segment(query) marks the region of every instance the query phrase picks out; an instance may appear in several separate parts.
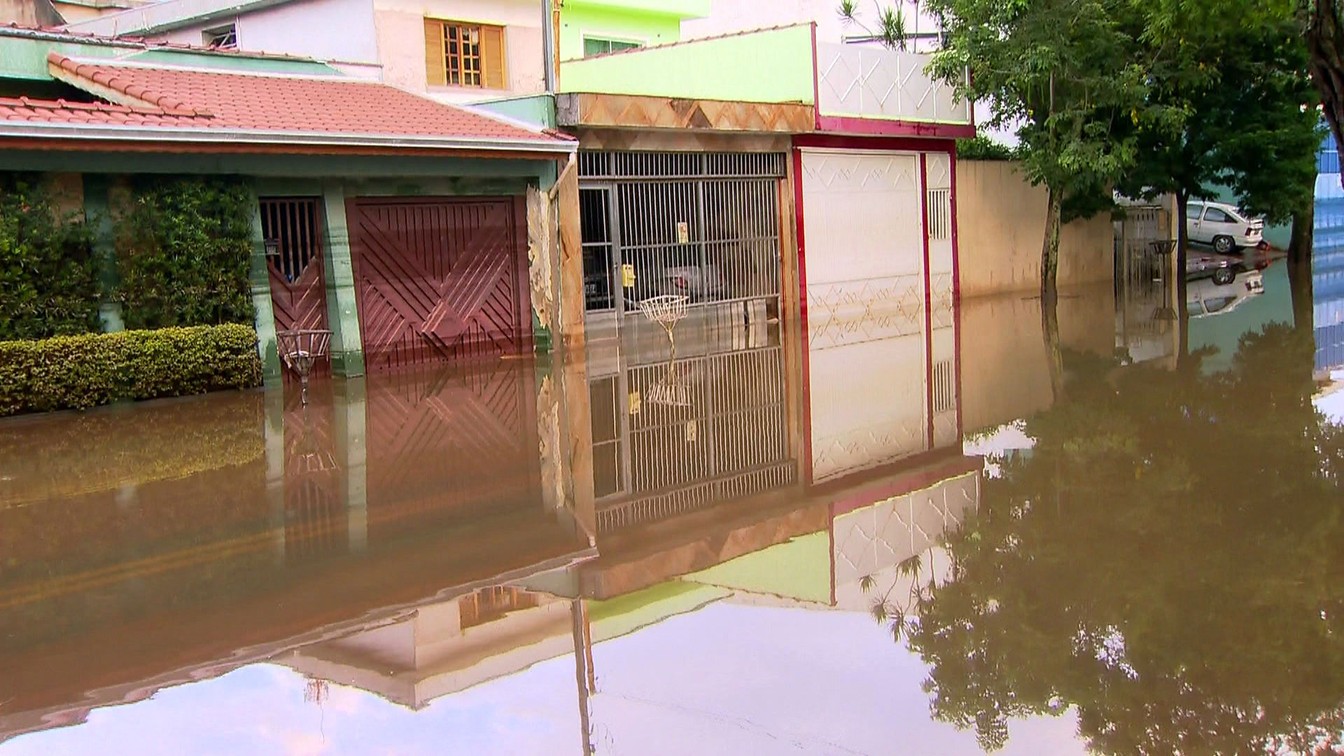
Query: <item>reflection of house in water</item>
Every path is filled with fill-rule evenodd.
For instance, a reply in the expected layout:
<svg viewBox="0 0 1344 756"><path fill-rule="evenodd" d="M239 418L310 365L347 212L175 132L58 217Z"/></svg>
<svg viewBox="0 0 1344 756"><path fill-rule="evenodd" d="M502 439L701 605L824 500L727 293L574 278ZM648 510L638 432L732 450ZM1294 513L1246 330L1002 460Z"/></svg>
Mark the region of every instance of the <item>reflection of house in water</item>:
<svg viewBox="0 0 1344 756"><path fill-rule="evenodd" d="M6 704L0 708L0 740L28 731L80 722L92 707L138 701L164 687L210 677L296 648L412 616L422 606L474 595L482 588L558 573L592 555L590 527L546 494L539 472L538 387L534 365L520 361L485 372L422 375L345 383L340 397L315 391L309 407L269 408L261 394L223 394L192 400L6 424L0 435L8 466L0 505L0 545L10 559L0 568L0 670ZM478 620L499 609L485 593L474 607ZM102 462L81 467L80 456Z"/></svg>
<svg viewBox="0 0 1344 756"><path fill-rule="evenodd" d="M589 366L593 448L593 476L599 534L637 522L684 513L713 502L789 486L796 481L799 447L791 431L790 397L786 380L785 351L778 338L778 330L761 320L744 325L741 306L697 310L677 327L675 359L658 326L626 328L620 343L592 347Z"/></svg>
<svg viewBox="0 0 1344 756"><path fill-rule="evenodd" d="M1316 370L1323 371L1344 366L1344 190L1341 186L1340 162L1338 152L1332 136L1327 135L1318 156L1318 173L1315 195L1313 262L1314 326L1317 347Z"/></svg>

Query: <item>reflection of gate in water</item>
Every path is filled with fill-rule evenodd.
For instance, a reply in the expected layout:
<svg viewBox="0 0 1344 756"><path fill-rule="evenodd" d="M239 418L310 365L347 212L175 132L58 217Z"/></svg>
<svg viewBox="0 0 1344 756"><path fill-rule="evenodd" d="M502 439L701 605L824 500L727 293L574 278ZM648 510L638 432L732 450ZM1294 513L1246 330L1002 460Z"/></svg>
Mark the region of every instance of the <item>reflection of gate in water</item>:
<svg viewBox="0 0 1344 756"><path fill-rule="evenodd" d="M1115 288L1117 308L1117 342L1137 360L1149 359L1168 350L1166 342L1173 326L1176 309L1172 280L1175 265L1174 242L1171 238L1170 214L1164 207L1126 207L1124 217L1115 219Z"/></svg>
<svg viewBox="0 0 1344 756"><path fill-rule="evenodd" d="M394 530L410 529L479 512L541 507L540 466L532 362L501 362L478 370L427 372L370 379L367 404L367 486L370 544Z"/></svg>
<svg viewBox="0 0 1344 756"><path fill-rule="evenodd" d="M582 152L579 163L583 186L580 197L587 310L631 313L642 299L667 294L687 296L692 306L723 303L761 301L773 310L780 295L780 233L779 196L785 172L784 153L668 153Z"/></svg>
<svg viewBox="0 0 1344 756"><path fill-rule="evenodd" d="M676 360L671 367L688 405L661 404L648 399L669 381L667 362L633 366L614 376L595 379L590 384L592 402L595 493L599 499L598 526L602 531L692 510L717 502L783 487L795 480L796 463L790 449L782 350L779 346Z"/></svg>
<svg viewBox="0 0 1344 756"><path fill-rule="evenodd" d="M303 407L289 397L284 419L285 457L284 505L285 516L284 533L286 560L292 563L328 555L342 554L346 552L348 520L341 476L331 432L331 407L329 395L324 392L323 399L313 406Z"/></svg>

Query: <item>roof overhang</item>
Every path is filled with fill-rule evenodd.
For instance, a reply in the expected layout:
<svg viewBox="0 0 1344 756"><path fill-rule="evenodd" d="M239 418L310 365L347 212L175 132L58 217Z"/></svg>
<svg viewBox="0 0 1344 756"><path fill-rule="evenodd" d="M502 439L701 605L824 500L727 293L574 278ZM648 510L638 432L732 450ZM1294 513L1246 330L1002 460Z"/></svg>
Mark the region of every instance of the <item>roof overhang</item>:
<svg viewBox="0 0 1344 756"><path fill-rule="evenodd" d="M259 131L212 128L190 128L9 122L0 124L0 143L11 149L45 149L75 151L100 151L233 154L370 155L400 155L558 160L577 151L578 142L549 139L507 141L485 139Z"/></svg>

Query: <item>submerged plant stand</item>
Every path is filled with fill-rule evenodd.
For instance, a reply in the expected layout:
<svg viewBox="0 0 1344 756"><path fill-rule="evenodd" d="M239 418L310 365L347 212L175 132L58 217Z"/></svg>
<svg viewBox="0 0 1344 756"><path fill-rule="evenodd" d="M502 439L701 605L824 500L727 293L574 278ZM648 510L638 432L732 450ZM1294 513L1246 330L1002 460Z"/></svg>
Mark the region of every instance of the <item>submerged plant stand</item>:
<svg viewBox="0 0 1344 756"><path fill-rule="evenodd" d="M328 353L331 331L314 329L277 331L277 342L280 355L287 367L300 377L301 385L301 403L306 406L308 402L307 395L308 383L313 367L319 360L328 358Z"/></svg>

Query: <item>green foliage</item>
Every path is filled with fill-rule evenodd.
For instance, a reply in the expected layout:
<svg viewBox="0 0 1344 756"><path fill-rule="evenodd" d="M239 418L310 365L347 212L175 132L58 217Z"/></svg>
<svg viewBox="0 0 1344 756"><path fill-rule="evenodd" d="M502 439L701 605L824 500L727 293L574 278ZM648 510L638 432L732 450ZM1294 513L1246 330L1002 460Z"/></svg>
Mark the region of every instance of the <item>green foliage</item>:
<svg viewBox="0 0 1344 756"><path fill-rule="evenodd" d="M206 471L248 463L260 458L264 451L262 394L255 392L211 396L209 401L155 403L137 408L132 424L124 414L114 412L68 413L44 418L40 425L0 424L0 459L16 460L15 474L0 495L0 510L38 503L73 500L91 494L163 480L178 479Z"/></svg>
<svg viewBox="0 0 1344 756"><path fill-rule="evenodd" d="M981 161L1010 161L1016 159L1015 149L994 141L983 134L969 139L961 139L957 140L956 150L958 159Z"/></svg>
<svg viewBox="0 0 1344 756"><path fill-rule="evenodd" d="M857 26L862 29L871 37L894 49L905 50L911 38L911 33L907 28L904 0L898 0L894 4L886 5L875 0L873 4L876 18L875 26L870 27L862 20L858 0L841 0L836 12L844 23ZM918 21L918 0L913 0L916 24Z"/></svg>
<svg viewBox="0 0 1344 756"><path fill-rule="evenodd" d="M1240 0L1226 0L1211 12L1177 13L1159 3L1146 7L1136 22L1148 31L1141 37L1139 55L1152 61L1147 112L1162 115L1137 121L1138 159L1120 185L1121 192L1133 197L1171 192L1181 197L1203 197L1214 183L1231 187L1249 212L1265 215L1270 222L1286 221L1313 201L1315 154L1319 141L1317 106L1319 98L1310 80L1307 49L1294 16L1287 8L1272 16L1262 7L1252 23L1247 13L1231 12L1241 7Z"/></svg>
<svg viewBox="0 0 1344 756"><path fill-rule="evenodd" d="M231 323L250 324L255 320L249 284L252 237L253 198L243 182L217 178L157 179L136 185L132 203L117 220L117 253L120 282L116 298L124 304L127 326L134 328L153 328Z"/></svg>
<svg viewBox="0 0 1344 756"><path fill-rule="evenodd" d="M1344 580L1337 545L1344 536L1343 434L1316 414L1312 403L1314 346L1310 330L1275 325L1243 338L1230 370L1212 375L1197 369L1166 371L1080 358L1072 363L1069 387L1055 406L1027 420L1024 431L1036 441L1030 453L1001 462L1000 475L985 481L977 519L947 542L955 577L920 602L917 625L907 629L910 645L931 667L928 689L935 717L975 730L985 748L1003 747L1011 718L1076 711L1079 733L1095 753L1306 753L1344 724Z"/></svg>
<svg viewBox="0 0 1344 756"><path fill-rule="evenodd" d="M261 376L256 333L251 326L223 325L56 337L42 341L0 341L0 416L23 412L82 409L122 400L137 400L204 393L212 390L258 386Z"/></svg>
<svg viewBox="0 0 1344 756"><path fill-rule="evenodd" d="M89 332L97 329L99 290L96 280L91 233L82 220L59 218L48 194L34 178L5 173L0 180L0 339L32 339Z"/></svg>

